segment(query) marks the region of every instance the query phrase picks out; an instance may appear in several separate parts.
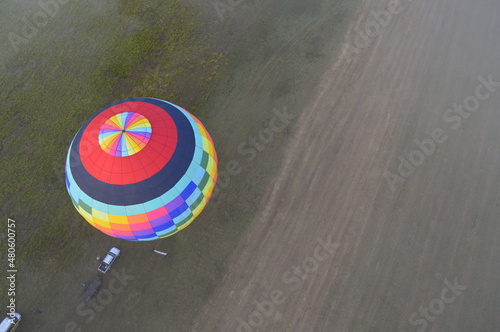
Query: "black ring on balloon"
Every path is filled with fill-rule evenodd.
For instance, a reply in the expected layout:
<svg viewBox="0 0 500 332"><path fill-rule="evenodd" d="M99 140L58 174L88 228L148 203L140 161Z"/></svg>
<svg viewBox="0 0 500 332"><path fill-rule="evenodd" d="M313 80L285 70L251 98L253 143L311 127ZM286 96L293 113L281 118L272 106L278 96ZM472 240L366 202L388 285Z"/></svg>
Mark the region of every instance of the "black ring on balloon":
<svg viewBox="0 0 500 332"><path fill-rule="evenodd" d="M75 181L82 191L94 199L106 204L123 206L143 203L159 197L175 186L175 185L186 173L193 158L195 149L195 135L191 124L184 114L177 108L163 101L149 98L133 98L126 100L117 102L102 109L91 117L77 133L71 145L70 152L70 165L71 173ZM123 185L110 184L99 180L92 176L84 167L79 154L79 146L83 133L92 120L102 112L111 107L123 103L136 101L149 103L159 107L166 111L172 118L177 128L178 139L176 148L170 159L164 167L154 175L149 178L136 183Z"/></svg>

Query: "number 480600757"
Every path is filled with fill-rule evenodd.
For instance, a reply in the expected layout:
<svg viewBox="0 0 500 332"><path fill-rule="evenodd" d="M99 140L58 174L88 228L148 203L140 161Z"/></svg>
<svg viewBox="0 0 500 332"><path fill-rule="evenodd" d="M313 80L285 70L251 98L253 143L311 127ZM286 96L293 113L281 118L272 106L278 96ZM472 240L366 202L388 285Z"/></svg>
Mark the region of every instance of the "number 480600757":
<svg viewBox="0 0 500 332"><path fill-rule="evenodd" d="M9 266L11 269L15 268L15 235L16 237L15 226L16 228L15 220L9 218L8 221L7 228L8 226L8 240L7 238L8 246L8 258Z"/></svg>

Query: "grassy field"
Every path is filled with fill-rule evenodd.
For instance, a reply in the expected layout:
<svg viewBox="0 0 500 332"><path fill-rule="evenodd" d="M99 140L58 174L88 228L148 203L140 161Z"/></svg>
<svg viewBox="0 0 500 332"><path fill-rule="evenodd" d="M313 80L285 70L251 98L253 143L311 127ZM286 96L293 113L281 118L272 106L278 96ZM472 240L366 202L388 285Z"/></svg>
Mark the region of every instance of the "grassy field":
<svg viewBox="0 0 500 332"><path fill-rule="evenodd" d="M216 52L210 36L199 27L190 8L176 0L118 1L71 1L52 10L53 15L31 36L24 33L26 19L32 22L42 10L37 3L4 2L0 4L2 13L18 13L1 19L5 39L0 57L2 63L0 85L0 197L2 217L17 220L18 307L22 313L33 312L56 288L71 292L71 281L61 288L64 271L79 271L78 262L95 247L96 237L102 236L85 223L72 206L64 185L64 163L70 142L81 125L96 111L117 100L141 96L150 96L175 102L195 113L207 97L225 62L222 54ZM2 261L6 263L6 220L0 223ZM1 303L6 303L4 288L6 278L2 278ZM83 268L82 276L91 272Z"/></svg>
<svg viewBox="0 0 500 332"><path fill-rule="evenodd" d="M297 114L306 107L308 93L315 88L317 73L324 72L325 62L336 45L327 44L332 38L332 30L340 40L354 7L351 0L336 2L313 0L306 7L301 0L271 2L267 5L243 3L228 13L224 22L220 21L211 3L196 0L198 17L185 1L108 1L86 0L82 3L70 0L26 43L20 44L16 53L8 40L0 53L3 62L0 95L1 110L0 121L1 161L0 199L3 218L11 217L18 223L19 307L25 319L19 331L57 331L74 322L85 331L143 330L158 331L187 331L203 306L210 305L210 297L228 272L228 262L237 244L252 221L278 167L281 153L293 129L293 121L252 161L238 151L238 145L256 135L269 123L274 108ZM177 236L150 243L134 243L111 238L90 227L72 206L64 185L64 161L72 138L83 123L95 112L113 102L136 96L147 96L167 99L181 105L200 117L214 138L219 158L219 171L226 172L228 163L235 160L242 165L242 173L226 182L220 195L212 200L194 224ZM103 255L112 246L121 247L123 254L113 268L117 271L124 269L134 277L122 293L114 295L115 300L93 318L79 311L80 282L87 282L96 272L96 255ZM40 9L36 3L9 0L0 4L0 13L17 13L0 21L1 31L21 33L24 17L32 18ZM173 253L167 262L150 253L153 247ZM326 9L323 20L319 23L314 17ZM212 37L208 31L213 27L221 29ZM5 223L0 223L0 233L5 238ZM107 275L103 289L108 287L111 276ZM0 298L4 302L4 291Z"/></svg>
<svg viewBox="0 0 500 332"><path fill-rule="evenodd" d="M85 237L93 231L83 223L69 221L79 217L68 206L69 199L64 187L64 162L69 144L74 134L90 115L108 104L117 100L139 96L148 96L173 101L196 113L197 108L206 98L224 62L222 54L215 52L209 36L204 35L198 27L189 8L174 0L164 1L156 0L140 1L125 0L110 2L92 1L92 7L86 2L70 2L60 7L53 17L30 41L12 29L24 41L11 49L0 84L1 119L0 124L1 157L0 162L0 199L3 215L15 219L30 221L21 224L18 241L23 244L20 258L29 262L46 262L46 256L57 258L58 253L71 241L75 232ZM32 7L33 17L42 9ZM1 234L5 233L5 223L0 223Z"/></svg>

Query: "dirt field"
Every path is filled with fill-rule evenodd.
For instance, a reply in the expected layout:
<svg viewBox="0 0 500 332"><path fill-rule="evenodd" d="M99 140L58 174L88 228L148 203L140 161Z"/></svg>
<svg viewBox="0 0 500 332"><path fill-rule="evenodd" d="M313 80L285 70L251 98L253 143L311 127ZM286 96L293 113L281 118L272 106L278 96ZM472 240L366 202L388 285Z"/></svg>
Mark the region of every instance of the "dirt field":
<svg viewBox="0 0 500 332"><path fill-rule="evenodd" d="M500 82L500 72L497 63L500 41L498 30L500 8L495 1L424 1L417 2L401 1L377 36L358 40L363 48L357 53L350 51L344 57L332 56L330 70L317 77L321 83L303 108L283 158L275 159L278 175L270 182L258 213L234 252L228 271L194 325L196 331L494 331L500 330L499 245L499 163L500 83L487 88L480 77ZM387 1L366 1L344 41L353 46L371 19L370 10L379 11L387 6ZM419 164L411 175L411 166L398 172L401 157ZM447 110L463 103L475 112L465 111L464 116ZM384 176L388 171L399 176L392 190ZM427 143L424 153L414 153L418 148L414 140ZM438 139L429 144L433 132Z"/></svg>
<svg viewBox="0 0 500 332"><path fill-rule="evenodd" d="M83 243L75 233L75 243L65 249L71 255L84 252L78 262L69 263L66 273L54 275L37 266L23 266L24 276L17 287L34 292L20 296L23 321L18 331L320 331L500 331L499 249L500 157L499 109L500 73L497 62L500 46L500 7L495 0L348 1L231 1L222 20L212 2L191 0L213 32L219 48L227 50L230 60L221 82L198 115L214 138L220 162L218 192L197 221L176 236L152 243L129 243L98 234ZM94 260L112 246L119 246L123 253L105 279L99 303L82 307L79 283L88 281L95 273L98 263ZM170 252L169 258L151 253L152 248Z"/></svg>

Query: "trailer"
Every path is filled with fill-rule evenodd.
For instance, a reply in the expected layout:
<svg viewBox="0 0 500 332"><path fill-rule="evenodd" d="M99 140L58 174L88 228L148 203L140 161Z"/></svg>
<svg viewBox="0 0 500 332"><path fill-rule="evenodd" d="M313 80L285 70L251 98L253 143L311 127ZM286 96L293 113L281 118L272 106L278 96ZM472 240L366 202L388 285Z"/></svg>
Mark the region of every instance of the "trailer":
<svg viewBox="0 0 500 332"><path fill-rule="evenodd" d="M95 275L90 281L87 285L80 298L86 302L89 302L92 298L96 296L100 289L103 283L103 280L102 275Z"/></svg>

